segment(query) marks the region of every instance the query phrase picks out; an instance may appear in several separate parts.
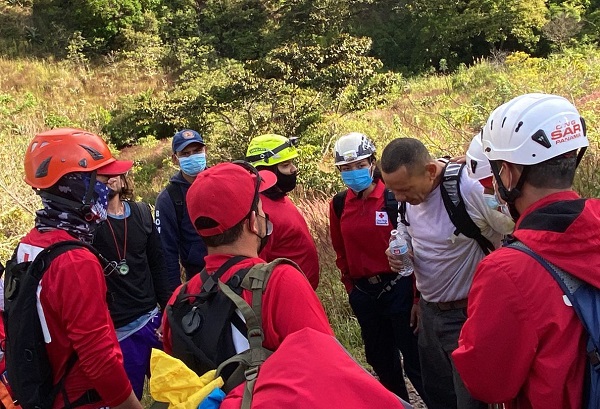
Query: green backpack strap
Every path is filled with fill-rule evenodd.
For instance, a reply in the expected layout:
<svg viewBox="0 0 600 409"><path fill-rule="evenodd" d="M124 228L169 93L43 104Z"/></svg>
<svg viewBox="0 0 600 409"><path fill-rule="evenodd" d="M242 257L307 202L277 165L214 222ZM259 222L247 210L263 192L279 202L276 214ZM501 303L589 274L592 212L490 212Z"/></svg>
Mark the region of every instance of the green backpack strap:
<svg viewBox="0 0 600 409"><path fill-rule="evenodd" d="M223 368L232 363L238 363L238 366L228 379L224 388L227 392L245 381L246 383L242 401L241 409L251 409L252 397L260 366L273 352L263 347L264 335L262 327L262 297L272 272L279 264L287 264L299 269L296 263L284 258L278 258L269 263L262 263L254 265L245 276L241 283L241 287L252 292L252 307L242 297L238 295L225 283L219 280L219 287L227 297L231 299L242 314L245 320L248 332L249 349L228 359L219 365L216 376L219 376Z"/></svg>

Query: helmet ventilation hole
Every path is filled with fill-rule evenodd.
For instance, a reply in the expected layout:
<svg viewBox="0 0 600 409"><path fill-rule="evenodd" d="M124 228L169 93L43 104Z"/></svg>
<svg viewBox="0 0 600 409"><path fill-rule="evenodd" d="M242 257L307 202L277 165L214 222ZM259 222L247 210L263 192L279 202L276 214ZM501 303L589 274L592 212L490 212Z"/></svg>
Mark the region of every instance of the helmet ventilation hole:
<svg viewBox="0 0 600 409"><path fill-rule="evenodd" d="M523 121L520 121L517 126L515 130L515 132L519 132L520 129L523 124Z"/></svg>

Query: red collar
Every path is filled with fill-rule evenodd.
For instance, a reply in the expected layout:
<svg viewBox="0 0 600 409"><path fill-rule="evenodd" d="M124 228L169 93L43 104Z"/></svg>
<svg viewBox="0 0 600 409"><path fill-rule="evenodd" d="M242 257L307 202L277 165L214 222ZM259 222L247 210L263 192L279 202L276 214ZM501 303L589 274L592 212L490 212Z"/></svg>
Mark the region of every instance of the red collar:
<svg viewBox="0 0 600 409"><path fill-rule="evenodd" d="M383 182L379 179L376 184L374 189L369 195L366 199L378 199L382 197L384 193L385 189L385 186ZM349 197L350 200L354 199L358 199L358 197L355 192L351 189L348 189L348 193Z"/></svg>

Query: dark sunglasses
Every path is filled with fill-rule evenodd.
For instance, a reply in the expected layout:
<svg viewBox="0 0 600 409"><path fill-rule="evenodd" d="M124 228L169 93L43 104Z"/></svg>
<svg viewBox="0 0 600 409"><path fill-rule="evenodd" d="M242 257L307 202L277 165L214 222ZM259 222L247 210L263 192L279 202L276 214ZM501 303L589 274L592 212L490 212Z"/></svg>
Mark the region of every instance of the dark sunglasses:
<svg viewBox="0 0 600 409"><path fill-rule="evenodd" d="M256 177L254 196L252 203L252 205L247 217L249 217L252 211L256 211L258 213L259 192L262 179L257 169L252 165L248 162L241 160L237 160L232 162L232 163L240 166Z"/></svg>

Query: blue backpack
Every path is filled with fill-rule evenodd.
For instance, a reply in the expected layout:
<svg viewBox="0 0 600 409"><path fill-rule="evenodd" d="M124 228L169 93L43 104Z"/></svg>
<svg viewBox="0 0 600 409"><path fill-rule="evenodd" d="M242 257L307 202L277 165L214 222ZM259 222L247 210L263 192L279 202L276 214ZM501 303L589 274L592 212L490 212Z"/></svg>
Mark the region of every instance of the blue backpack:
<svg viewBox="0 0 600 409"><path fill-rule="evenodd" d="M516 241L507 246L529 255L539 262L553 277L569 300L588 334L588 339L586 351L588 359L583 398L583 408L592 409L600 409L600 293L599 289L573 276L540 256L520 241Z"/></svg>

